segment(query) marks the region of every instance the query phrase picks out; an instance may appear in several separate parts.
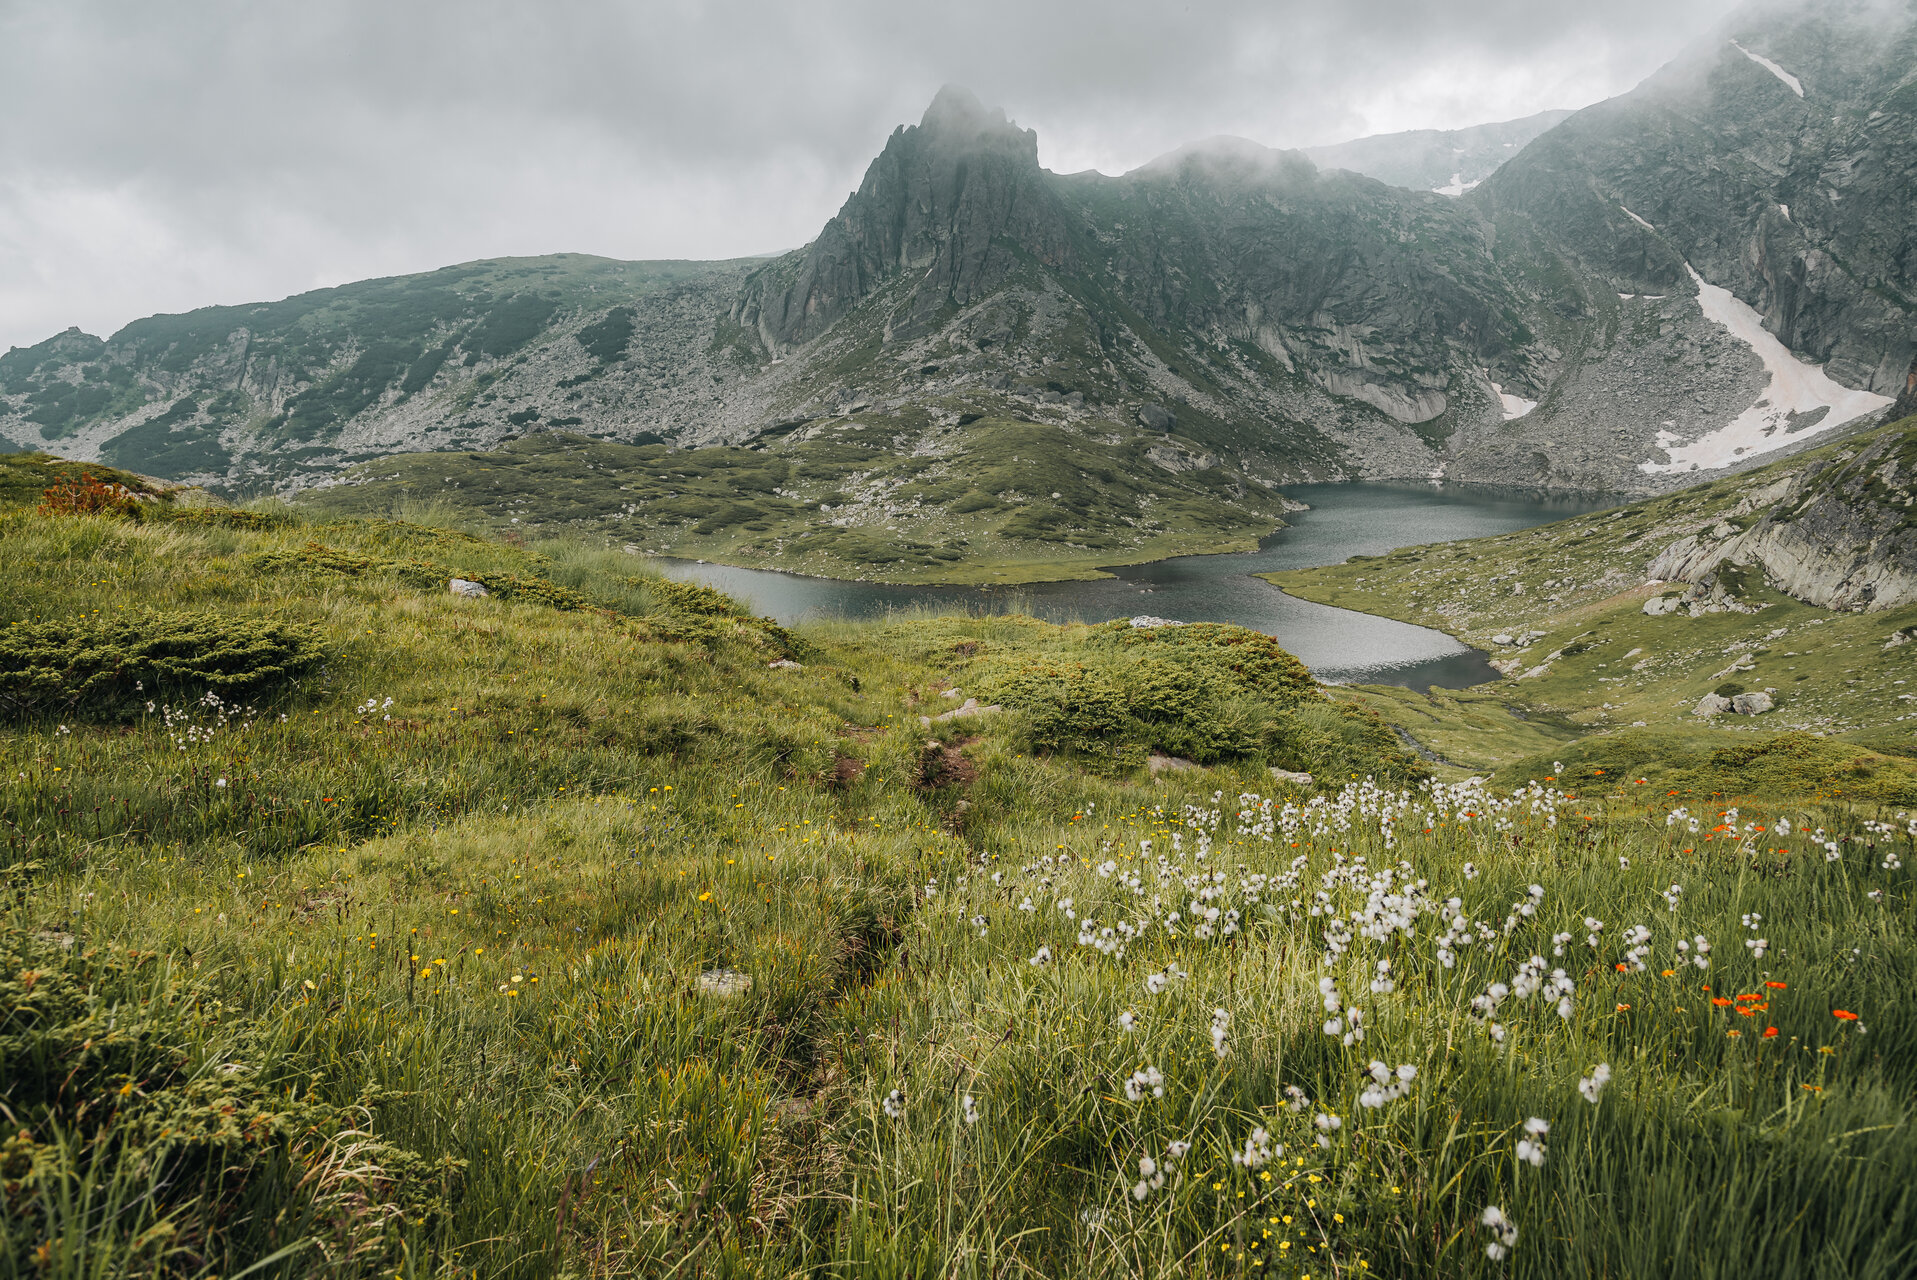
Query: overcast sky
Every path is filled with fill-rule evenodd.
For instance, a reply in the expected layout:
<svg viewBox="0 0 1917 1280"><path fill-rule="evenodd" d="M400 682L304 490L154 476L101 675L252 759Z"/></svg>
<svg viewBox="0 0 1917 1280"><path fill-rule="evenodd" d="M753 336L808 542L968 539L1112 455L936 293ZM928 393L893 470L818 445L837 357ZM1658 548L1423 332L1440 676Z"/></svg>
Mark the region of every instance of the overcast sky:
<svg viewBox="0 0 1917 1280"><path fill-rule="evenodd" d="M577 251L631 258L739 256L802 245L836 209L896 123L915 122L941 83L960 82L1038 132L1041 158L1050 169L1122 172L1182 143L1223 132L1290 147L1417 127L1455 127L1590 103L1629 88L1735 7L1731 0L955 0L933 5L901 0L541 0L0 0L0 348L34 343L72 324L103 335L144 314L279 297L305 289L491 256Z"/></svg>

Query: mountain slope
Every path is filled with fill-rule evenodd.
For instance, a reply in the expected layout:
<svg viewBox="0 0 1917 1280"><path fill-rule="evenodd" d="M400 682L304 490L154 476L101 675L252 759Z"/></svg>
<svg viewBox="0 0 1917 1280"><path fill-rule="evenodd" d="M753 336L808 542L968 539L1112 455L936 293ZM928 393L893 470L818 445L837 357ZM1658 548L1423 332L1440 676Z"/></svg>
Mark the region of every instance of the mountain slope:
<svg viewBox="0 0 1917 1280"><path fill-rule="evenodd" d="M771 261L627 264L574 256L485 262L266 303L141 320L105 342L72 332L0 358L0 436L243 490L304 487L388 453L484 448L529 431L561 428L633 443L735 445L815 433L843 420L888 435L898 456L955 459L967 424L1027 423L1068 450L1089 446L1210 460L1240 488L1300 479L1433 476L1567 488L1655 491L1859 424L1901 392L1917 351L1912 280L1916 29L1908 6L1751 8L1634 91L1550 127L1463 199L1409 190L1236 139L1212 139L1120 176L1050 174L1038 165L1035 137L959 89L942 91L918 125L898 128L814 244Z"/></svg>

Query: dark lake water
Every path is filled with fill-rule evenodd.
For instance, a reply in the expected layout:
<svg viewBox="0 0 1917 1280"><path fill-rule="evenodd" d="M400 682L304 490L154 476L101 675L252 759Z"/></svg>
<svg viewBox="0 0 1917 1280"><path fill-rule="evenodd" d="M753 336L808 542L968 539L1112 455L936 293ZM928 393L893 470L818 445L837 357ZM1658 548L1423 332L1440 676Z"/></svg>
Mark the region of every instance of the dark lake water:
<svg viewBox="0 0 1917 1280"><path fill-rule="evenodd" d="M1614 499L1557 497L1477 486L1366 483L1289 486L1285 495L1311 505L1254 552L1184 557L1113 570L1116 578L1005 587L915 587L842 581L668 559L653 562L668 576L703 582L750 603L755 612L789 623L822 618L867 619L906 609L1024 613L1055 621L1098 621L1146 614L1184 621L1227 622L1270 633L1327 681L1463 688L1496 677L1484 655L1435 630L1297 599L1251 574L1336 564L1355 554L1381 554L1402 546L1479 537L1532 527L1616 504Z"/></svg>

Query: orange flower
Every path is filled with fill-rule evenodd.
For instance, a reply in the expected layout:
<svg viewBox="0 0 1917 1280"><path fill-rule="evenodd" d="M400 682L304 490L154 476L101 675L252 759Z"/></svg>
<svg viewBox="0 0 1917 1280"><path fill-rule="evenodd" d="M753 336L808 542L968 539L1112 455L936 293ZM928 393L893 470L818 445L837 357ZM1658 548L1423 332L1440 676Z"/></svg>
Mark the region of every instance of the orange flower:
<svg viewBox="0 0 1917 1280"><path fill-rule="evenodd" d="M1727 1032L1727 1036L1730 1038L1737 1038L1741 1037L1741 1032L1734 1029Z"/></svg>
<svg viewBox="0 0 1917 1280"><path fill-rule="evenodd" d="M1761 997L1754 993L1744 993L1739 995L1735 998L1739 1003L1755 1001Z"/></svg>
<svg viewBox="0 0 1917 1280"><path fill-rule="evenodd" d="M1766 1029L1763 1035L1765 1039L1775 1038L1779 1033L1777 1027L1771 1026Z"/></svg>
<svg viewBox="0 0 1917 1280"><path fill-rule="evenodd" d="M1756 1010L1751 1007L1740 1007L1735 1011L1741 1016L1751 1017L1755 1015Z"/></svg>
<svg viewBox="0 0 1917 1280"><path fill-rule="evenodd" d="M1620 1003L1616 1005L1616 1011L1621 1012L1630 1010L1632 1006L1627 1003Z"/></svg>
<svg viewBox="0 0 1917 1280"><path fill-rule="evenodd" d="M1766 981L1765 986L1770 989L1782 990L1787 988L1787 984L1780 981Z"/></svg>
<svg viewBox="0 0 1917 1280"><path fill-rule="evenodd" d="M1721 997L1713 997L1711 1002L1714 1006L1723 1007L1731 1005L1733 1002L1729 998Z"/></svg>
<svg viewBox="0 0 1917 1280"><path fill-rule="evenodd" d="M1627 972L1629 967L1625 962L1618 962L1615 966L1616 971L1621 972Z"/></svg>
<svg viewBox="0 0 1917 1280"><path fill-rule="evenodd" d="M1858 1020L1859 1015L1842 1009L1833 1010L1833 1016L1842 1021L1854 1021Z"/></svg>
<svg viewBox="0 0 1917 1280"><path fill-rule="evenodd" d="M1675 970L1668 969L1661 972L1661 976L1670 977L1675 976Z"/></svg>

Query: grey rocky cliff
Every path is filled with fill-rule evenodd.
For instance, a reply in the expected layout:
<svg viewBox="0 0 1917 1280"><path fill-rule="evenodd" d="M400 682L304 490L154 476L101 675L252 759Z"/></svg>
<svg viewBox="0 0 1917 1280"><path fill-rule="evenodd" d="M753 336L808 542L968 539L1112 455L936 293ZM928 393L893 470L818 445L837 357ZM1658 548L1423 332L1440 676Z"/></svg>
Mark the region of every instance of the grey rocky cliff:
<svg viewBox="0 0 1917 1280"><path fill-rule="evenodd" d="M1890 609L1917 602L1917 424L1900 431L1890 431L1810 463L1744 499L1730 515L1666 546L1646 565L1647 577L1717 589L1747 570L1761 573L1767 585L1808 603L1839 610Z"/></svg>

